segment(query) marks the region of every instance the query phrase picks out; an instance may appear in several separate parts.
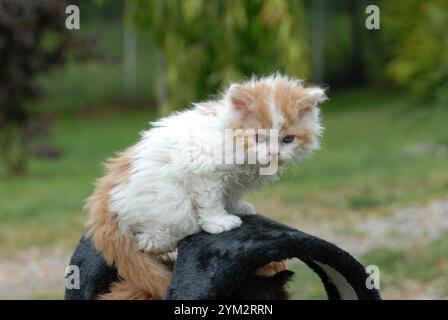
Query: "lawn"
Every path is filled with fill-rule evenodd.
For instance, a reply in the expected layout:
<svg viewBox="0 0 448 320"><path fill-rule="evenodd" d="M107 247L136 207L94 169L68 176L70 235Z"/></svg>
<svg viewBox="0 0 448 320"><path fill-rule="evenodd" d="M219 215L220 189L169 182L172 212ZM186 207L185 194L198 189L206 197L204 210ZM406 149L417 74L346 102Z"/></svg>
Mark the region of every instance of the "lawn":
<svg viewBox="0 0 448 320"><path fill-rule="evenodd" d="M405 299L413 294L418 294L418 291L429 291L426 294L435 292L445 297L448 295L448 278L447 274L448 260L447 256L448 248L448 233L444 233L442 236L428 244L417 248L410 248L403 250L393 250L386 248L380 248L372 251L358 258L365 266L372 265L378 266L380 271L380 289L384 298ZM325 292L316 273L315 275L304 263L291 262L291 269L295 272L295 276L288 286L293 299L321 299L325 297ZM417 292L409 292L413 290Z"/></svg>
<svg viewBox="0 0 448 320"><path fill-rule="evenodd" d="M364 216L380 215L387 216L397 206L404 207L442 197L448 193L448 154L442 150L448 150L448 109L435 106L413 107L400 92L380 92L372 89L337 93L329 92L331 100L323 105L323 121L326 128L320 151L285 173L282 180L250 194L248 198L255 203L260 212L294 226L301 225L303 217L316 222L344 219L348 213ZM82 210L84 200L92 192L94 180L102 175L102 161L136 141L140 131L148 126L147 122L153 118L152 107L147 109L95 110L59 114L54 123L54 142L63 152L63 157L54 161L31 159L26 177L10 179L0 170L0 255L9 255L16 251L34 246L49 246L62 243L72 247L82 234L85 215ZM385 283L395 284L402 277L415 277L423 282L441 278L446 267L446 247L448 235L444 235L416 253L412 250L376 250L359 257L365 263L375 262L385 269ZM294 290L299 297L323 297L317 279L304 269L293 265L294 269L307 280L299 280ZM407 268L400 268L405 263Z"/></svg>
<svg viewBox="0 0 448 320"><path fill-rule="evenodd" d="M75 116L65 117L56 121L54 129L54 137L55 145L63 150L63 157L53 161L38 160L34 159L30 162L27 176L17 179L8 178L2 173L0 185L0 250L10 251L24 248L34 245L45 245L63 241L73 241L81 235L84 217L82 210L84 200L93 189L94 179L100 177L102 170L101 163L115 152L124 148L138 139L139 131L146 127L149 112L129 112L112 113L90 116Z"/></svg>

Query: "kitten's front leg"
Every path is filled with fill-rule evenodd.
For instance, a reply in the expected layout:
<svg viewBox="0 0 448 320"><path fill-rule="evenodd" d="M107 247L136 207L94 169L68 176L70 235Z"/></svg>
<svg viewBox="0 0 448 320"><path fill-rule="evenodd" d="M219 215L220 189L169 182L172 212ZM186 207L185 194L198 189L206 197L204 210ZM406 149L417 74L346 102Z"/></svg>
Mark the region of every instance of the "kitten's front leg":
<svg viewBox="0 0 448 320"><path fill-rule="evenodd" d="M229 190L227 191L227 195L226 208L228 208L228 211L232 213L233 214L241 216L245 215L249 215L256 214L257 212L255 206L248 202L243 200L242 198L243 194L240 190L236 189L232 189L234 190Z"/></svg>
<svg viewBox="0 0 448 320"><path fill-rule="evenodd" d="M238 227L242 224L242 220L238 216L230 214L224 209L223 190L219 181L208 181L207 185L204 188L199 194L196 200L199 204L197 210L199 218L199 224L203 230L209 233L216 234L231 230Z"/></svg>
<svg viewBox="0 0 448 320"><path fill-rule="evenodd" d="M255 206L248 202L243 200L238 200L234 205L232 213L236 214L237 215L252 215L257 213Z"/></svg>

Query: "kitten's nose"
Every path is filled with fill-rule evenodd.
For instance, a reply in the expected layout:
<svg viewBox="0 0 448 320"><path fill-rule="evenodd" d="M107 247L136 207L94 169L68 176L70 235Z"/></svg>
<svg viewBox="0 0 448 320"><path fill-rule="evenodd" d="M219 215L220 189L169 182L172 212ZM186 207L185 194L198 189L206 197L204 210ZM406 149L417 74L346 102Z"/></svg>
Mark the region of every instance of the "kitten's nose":
<svg viewBox="0 0 448 320"><path fill-rule="evenodd" d="M277 157L281 154L277 151L270 151L269 154L271 157Z"/></svg>

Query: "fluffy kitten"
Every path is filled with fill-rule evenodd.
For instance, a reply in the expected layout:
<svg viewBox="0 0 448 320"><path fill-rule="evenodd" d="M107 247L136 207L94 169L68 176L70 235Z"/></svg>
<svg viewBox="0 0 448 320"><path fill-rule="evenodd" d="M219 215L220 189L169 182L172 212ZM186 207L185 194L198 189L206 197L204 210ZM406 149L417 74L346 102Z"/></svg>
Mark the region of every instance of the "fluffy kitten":
<svg viewBox="0 0 448 320"><path fill-rule="evenodd" d="M106 259L126 269L127 277L134 277L135 282L138 282L139 269L152 268L154 275L169 281L169 276L163 268L157 267L148 256L133 248L137 240L138 248L147 253L160 254L175 250L177 242L188 235L203 230L210 233L220 233L237 227L242 223L238 215L256 213L254 206L242 200L244 191L274 179L276 174L262 175L263 164L269 165L275 161L281 171L286 164L294 162L318 148L318 138L322 131L317 104L326 99L324 90L318 87L306 88L301 81L277 74L268 77L256 78L230 86L220 99L194 104L193 108L182 112L175 113L152 124L152 128L142 133L141 140L111 161L107 169L107 175L99 181L94 193L87 204L90 213L89 229L96 246L105 253ZM226 129L232 129L235 134L231 138L234 145L229 150ZM231 151L231 158L245 161L247 163L237 164L237 161L223 161L222 152L226 152L224 160L229 160L228 154ZM129 250L127 258L117 251ZM247 161L255 156L255 163L248 164ZM155 283L139 284L147 288ZM139 255L137 261L131 255ZM268 129L263 133L260 129Z"/></svg>

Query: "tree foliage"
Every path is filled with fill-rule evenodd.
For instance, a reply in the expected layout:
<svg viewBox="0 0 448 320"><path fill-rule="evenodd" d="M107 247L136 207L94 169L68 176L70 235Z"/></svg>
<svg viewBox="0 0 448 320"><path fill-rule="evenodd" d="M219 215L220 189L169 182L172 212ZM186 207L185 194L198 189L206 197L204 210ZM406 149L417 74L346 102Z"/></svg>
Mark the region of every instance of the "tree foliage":
<svg viewBox="0 0 448 320"><path fill-rule="evenodd" d="M303 3L299 0L291 1L275 0L213 1L199 0L169 1L155 0L135 0L133 9L128 17L144 30L149 30L160 51L161 57L157 63L163 66L167 79L158 79L166 84L159 94L165 92L164 111L182 107L190 101L204 98L210 92L222 87L230 81L252 74L262 74L279 70L302 78L308 75L308 57L302 25Z"/></svg>
<svg viewBox="0 0 448 320"><path fill-rule="evenodd" d="M408 0L406 1L385 1L381 2L382 22L382 34L386 43L385 48L389 49L390 60L387 66L387 70L391 77L399 84L408 88L417 100L436 99L448 102L448 38L446 34L448 29L448 2L444 0L421 1L417 0Z"/></svg>
<svg viewBox="0 0 448 320"><path fill-rule="evenodd" d="M40 89L35 81L35 76L63 62L69 43L69 38L65 29L65 7L63 1L53 0L0 0L0 157L3 161L9 173L14 175L23 174L31 140L40 134L46 131L44 123L36 124L31 121L36 112L27 106L26 101L37 98L41 95Z"/></svg>

